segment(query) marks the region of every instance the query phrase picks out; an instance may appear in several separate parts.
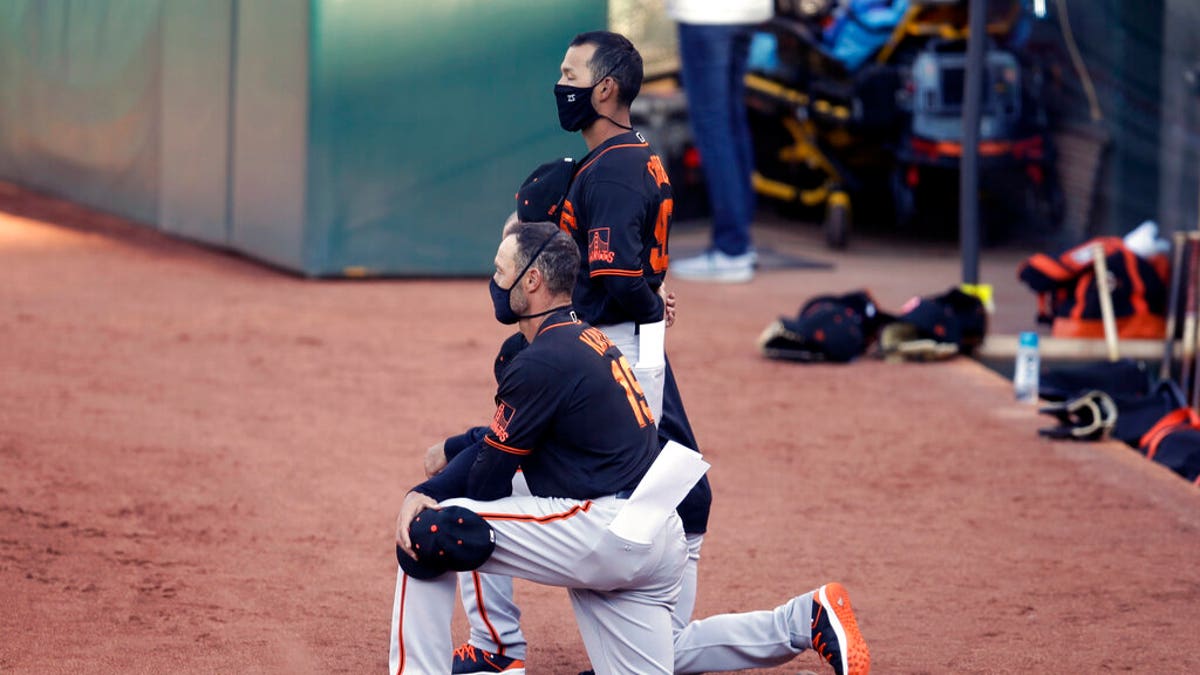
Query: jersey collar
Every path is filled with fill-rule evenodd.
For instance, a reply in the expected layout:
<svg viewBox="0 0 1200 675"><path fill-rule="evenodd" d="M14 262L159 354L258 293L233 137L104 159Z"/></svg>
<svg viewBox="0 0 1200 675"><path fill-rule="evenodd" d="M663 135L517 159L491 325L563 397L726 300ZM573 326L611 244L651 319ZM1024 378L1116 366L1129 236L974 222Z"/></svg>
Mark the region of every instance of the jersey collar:
<svg viewBox="0 0 1200 675"><path fill-rule="evenodd" d="M568 306L549 314L538 331L537 335L539 336L551 329L564 326L577 324L581 322L576 313L570 306Z"/></svg>
<svg viewBox="0 0 1200 675"><path fill-rule="evenodd" d="M647 142L639 131L635 130L621 133L606 140L592 150L582 159L577 164L582 165L612 147L618 145L642 144Z"/></svg>

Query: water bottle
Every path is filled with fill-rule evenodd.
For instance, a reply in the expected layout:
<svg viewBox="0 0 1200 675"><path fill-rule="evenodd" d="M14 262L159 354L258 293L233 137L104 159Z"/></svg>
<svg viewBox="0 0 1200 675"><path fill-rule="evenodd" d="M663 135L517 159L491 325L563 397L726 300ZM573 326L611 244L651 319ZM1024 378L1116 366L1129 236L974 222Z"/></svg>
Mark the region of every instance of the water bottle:
<svg viewBox="0 0 1200 675"><path fill-rule="evenodd" d="M1016 353L1013 380L1015 397L1017 401L1025 403L1038 403L1038 391L1040 362L1038 348L1038 334L1034 332L1022 332L1019 337L1019 341Z"/></svg>

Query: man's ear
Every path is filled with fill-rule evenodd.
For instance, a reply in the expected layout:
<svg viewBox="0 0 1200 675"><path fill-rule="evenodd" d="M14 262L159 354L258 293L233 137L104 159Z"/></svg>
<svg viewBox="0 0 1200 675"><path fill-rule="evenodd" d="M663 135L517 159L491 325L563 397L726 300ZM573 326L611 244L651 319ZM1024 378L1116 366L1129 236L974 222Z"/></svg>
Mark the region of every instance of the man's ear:
<svg viewBox="0 0 1200 675"><path fill-rule="evenodd" d="M527 280L526 285L526 293L537 289L542 284L543 280L542 274L538 268L534 266L531 266L525 275Z"/></svg>
<svg viewBox="0 0 1200 675"><path fill-rule="evenodd" d="M617 87L616 82L611 76L607 76L595 87L600 101L605 101L611 98L614 98L617 92Z"/></svg>

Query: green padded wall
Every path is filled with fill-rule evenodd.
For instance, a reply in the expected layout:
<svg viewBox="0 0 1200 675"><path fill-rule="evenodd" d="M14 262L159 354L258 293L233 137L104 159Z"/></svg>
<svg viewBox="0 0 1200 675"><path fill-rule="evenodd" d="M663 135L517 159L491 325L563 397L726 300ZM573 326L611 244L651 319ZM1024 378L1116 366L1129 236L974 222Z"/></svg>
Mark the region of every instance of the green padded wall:
<svg viewBox="0 0 1200 675"><path fill-rule="evenodd" d="M230 243L235 249L273 263L311 275L317 272L309 246L311 224L306 221L304 210L308 132L310 15L307 0L237 0L234 33L232 170L230 198Z"/></svg>
<svg viewBox="0 0 1200 675"><path fill-rule="evenodd" d="M340 274L346 268L360 267L374 273L433 275L477 274L490 271L499 229L510 211L518 184L537 164L564 155L581 156L586 150L580 138L559 129L552 92L565 46L576 33L606 27L606 2L590 0L465 0L412 3L389 0L359 0L355 2L314 1L311 53L311 92L307 206L312 274Z"/></svg>
<svg viewBox="0 0 1200 675"><path fill-rule="evenodd" d="M62 0L6 0L0 3L0 179L8 180L143 222L153 222L157 215L159 128L160 0L108 0L89 2Z"/></svg>
<svg viewBox="0 0 1200 675"><path fill-rule="evenodd" d="M501 222L514 206L512 197L521 180L539 163L585 151L581 138L558 129L552 91L565 46L574 34L607 26L607 4L602 0L450 0L426 4L383 0L10 0L0 3L0 178L151 224L171 234L225 247L305 275L458 276L488 273Z"/></svg>
<svg viewBox="0 0 1200 675"><path fill-rule="evenodd" d="M203 4L186 0L166 0L162 19L161 114L161 145L157 225L166 232L216 245L227 245L230 240L229 224L231 75L233 49L234 0L206 0Z"/></svg>

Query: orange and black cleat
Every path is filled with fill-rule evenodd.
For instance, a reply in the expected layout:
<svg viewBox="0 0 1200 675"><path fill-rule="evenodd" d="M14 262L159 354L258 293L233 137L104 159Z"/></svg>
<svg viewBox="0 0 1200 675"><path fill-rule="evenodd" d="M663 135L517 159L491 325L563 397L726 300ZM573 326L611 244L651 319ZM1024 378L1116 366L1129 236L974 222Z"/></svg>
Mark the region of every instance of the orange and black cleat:
<svg viewBox="0 0 1200 675"><path fill-rule="evenodd" d="M502 673L506 675L526 675L525 664L523 660L511 658L498 654L479 649L468 643L464 643L454 651L454 656L452 668L452 675L489 675L495 673Z"/></svg>
<svg viewBox="0 0 1200 675"><path fill-rule="evenodd" d="M870 654L866 643L860 632L846 589L839 583L834 582L821 587L814 592L811 629L812 645L819 655L831 664L837 675L868 675L870 671Z"/></svg>

